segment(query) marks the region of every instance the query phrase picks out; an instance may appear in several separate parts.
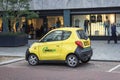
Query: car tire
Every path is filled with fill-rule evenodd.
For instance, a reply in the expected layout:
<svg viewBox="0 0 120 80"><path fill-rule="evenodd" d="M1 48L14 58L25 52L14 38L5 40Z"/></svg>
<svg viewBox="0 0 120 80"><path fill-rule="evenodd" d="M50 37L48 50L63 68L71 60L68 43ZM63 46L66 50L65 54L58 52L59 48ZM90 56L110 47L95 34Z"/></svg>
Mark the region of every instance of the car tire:
<svg viewBox="0 0 120 80"><path fill-rule="evenodd" d="M30 55L29 55L28 59L28 63L33 66L37 65L39 62L38 57L36 55L32 54Z"/></svg>
<svg viewBox="0 0 120 80"><path fill-rule="evenodd" d="M66 59L67 64L69 67L73 67L73 68L78 66L79 62L78 58L74 55L72 54L70 55L68 55Z"/></svg>
<svg viewBox="0 0 120 80"><path fill-rule="evenodd" d="M89 58L85 58L81 59L82 64L83 63L86 63L90 61L91 60L90 56Z"/></svg>

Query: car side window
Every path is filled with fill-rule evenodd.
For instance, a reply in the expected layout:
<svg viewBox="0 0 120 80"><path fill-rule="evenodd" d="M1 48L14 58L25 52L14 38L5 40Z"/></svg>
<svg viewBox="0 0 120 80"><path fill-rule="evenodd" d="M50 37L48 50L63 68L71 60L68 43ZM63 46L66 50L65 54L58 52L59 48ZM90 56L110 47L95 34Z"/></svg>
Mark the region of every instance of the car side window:
<svg viewBox="0 0 120 80"><path fill-rule="evenodd" d="M41 42L47 42L56 41L60 41L62 38L62 31L54 31L52 32L45 36L46 37L42 39Z"/></svg>
<svg viewBox="0 0 120 80"><path fill-rule="evenodd" d="M63 36L62 40L65 40L69 38L71 34L71 32L69 31L65 31L63 32Z"/></svg>

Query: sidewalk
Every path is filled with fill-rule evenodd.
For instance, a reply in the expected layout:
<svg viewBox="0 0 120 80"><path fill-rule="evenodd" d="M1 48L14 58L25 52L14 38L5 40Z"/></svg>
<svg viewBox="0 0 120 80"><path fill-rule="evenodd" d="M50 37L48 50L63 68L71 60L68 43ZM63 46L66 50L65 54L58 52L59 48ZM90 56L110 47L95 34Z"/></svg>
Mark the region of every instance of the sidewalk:
<svg viewBox="0 0 120 80"><path fill-rule="evenodd" d="M27 45L18 47L0 47L0 56L25 56L25 53L27 49L32 43L36 41L37 40L29 40Z"/></svg>
<svg viewBox="0 0 120 80"><path fill-rule="evenodd" d="M107 44L107 41L91 41L91 44L93 45L91 45L93 49L93 55L92 60L101 60L116 61L120 61L120 41L118 41L118 44L114 44L114 43L112 40L110 44ZM28 45L23 46L19 47L0 47L0 56L23 56L24 58L26 50L30 44L31 44L36 40L29 40Z"/></svg>
<svg viewBox="0 0 120 80"><path fill-rule="evenodd" d="M116 43L115 45L113 41L111 41L109 45L107 42L108 41L91 41L92 46L93 50L93 55L92 59L95 60L102 60L115 61L120 61L120 41L118 41L117 45Z"/></svg>

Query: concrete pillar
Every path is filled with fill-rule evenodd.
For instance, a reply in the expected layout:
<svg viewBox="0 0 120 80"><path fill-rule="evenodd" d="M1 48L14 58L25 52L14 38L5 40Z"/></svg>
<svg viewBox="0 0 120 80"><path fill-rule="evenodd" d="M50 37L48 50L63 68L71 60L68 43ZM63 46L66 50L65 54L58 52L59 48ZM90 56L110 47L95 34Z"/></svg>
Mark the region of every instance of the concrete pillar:
<svg viewBox="0 0 120 80"><path fill-rule="evenodd" d="M63 14L64 22L64 26L70 26L70 10L64 10Z"/></svg>

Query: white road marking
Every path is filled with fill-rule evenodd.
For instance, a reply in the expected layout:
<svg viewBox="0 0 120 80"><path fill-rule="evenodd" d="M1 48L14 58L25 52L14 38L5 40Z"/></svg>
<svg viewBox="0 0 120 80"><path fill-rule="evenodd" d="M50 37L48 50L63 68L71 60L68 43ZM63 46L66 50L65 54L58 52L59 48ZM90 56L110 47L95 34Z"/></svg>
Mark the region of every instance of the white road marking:
<svg viewBox="0 0 120 80"><path fill-rule="evenodd" d="M120 64L116 66L109 70L108 72L111 72L120 67Z"/></svg>
<svg viewBox="0 0 120 80"><path fill-rule="evenodd" d="M8 61L0 62L0 66L11 63L19 61L24 60L24 58L19 58L17 59L10 60Z"/></svg>

